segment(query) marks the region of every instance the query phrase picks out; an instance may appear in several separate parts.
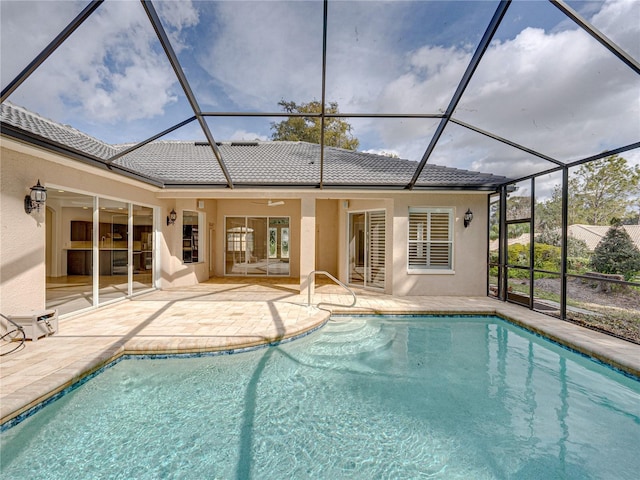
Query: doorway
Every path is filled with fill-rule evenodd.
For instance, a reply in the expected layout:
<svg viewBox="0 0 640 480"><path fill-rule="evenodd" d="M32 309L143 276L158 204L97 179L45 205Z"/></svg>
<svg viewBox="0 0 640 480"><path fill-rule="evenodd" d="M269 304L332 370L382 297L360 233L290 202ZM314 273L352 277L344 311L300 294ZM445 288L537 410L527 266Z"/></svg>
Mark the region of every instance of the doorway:
<svg viewBox="0 0 640 480"><path fill-rule="evenodd" d="M289 256L290 252L290 217L225 217L225 275L230 276L289 276L290 272Z"/></svg>
<svg viewBox="0 0 640 480"><path fill-rule="evenodd" d="M386 239L385 210L375 210L377 211L355 212L349 213L349 226L348 249L349 259L348 282L355 286L378 288L384 288L385 284Z"/></svg>

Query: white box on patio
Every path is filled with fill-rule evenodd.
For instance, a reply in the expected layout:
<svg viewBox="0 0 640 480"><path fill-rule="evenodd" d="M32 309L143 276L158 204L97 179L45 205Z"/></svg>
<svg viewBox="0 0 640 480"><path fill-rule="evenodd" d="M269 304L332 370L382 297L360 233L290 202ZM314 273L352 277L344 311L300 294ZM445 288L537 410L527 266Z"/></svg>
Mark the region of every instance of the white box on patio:
<svg viewBox="0 0 640 480"><path fill-rule="evenodd" d="M11 320L23 328L27 340L37 341L38 338L50 335L56 333L58 330L58 315L57 310L43 310L41 311L32 311L31 313L20 315L7 315Z"/></svg>

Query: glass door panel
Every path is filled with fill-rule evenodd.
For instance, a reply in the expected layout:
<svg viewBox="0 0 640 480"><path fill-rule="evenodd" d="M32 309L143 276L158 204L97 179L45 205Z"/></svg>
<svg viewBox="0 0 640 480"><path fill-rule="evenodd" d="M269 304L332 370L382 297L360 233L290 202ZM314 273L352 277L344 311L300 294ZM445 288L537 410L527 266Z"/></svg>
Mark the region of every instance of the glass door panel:
<svg viewBox="0 0 640 480"><path fill-rule="evenodd" d="M94 198L90 196L53 189L49 189L47 199L47 219L46 223L47 243L46 309L58 309L59 316L94 306L93 285L93 220Z"/></svg>
<svg viewBox="0 0 640 480"><path fill-rule="evenodd" d="M290 271L289 266L289 217L269 217L268 222L268 241L267 272L268 275L289 275Z"/></svg>
<svg viewBox="0 0 640 480"><path fill-rule="evenodd" d="M153 287L153 214L152 208L137 205L133 205L133 279L132 288L133 292L145 290Z"/></svg>
<svg viewBox="0 0 640 480"><path fill-rule="evenodd" d="M364 286L365 274L365 213L351 213L349 216L349 275L348 280L350 284Z"/></svg>
<svg viewBox="0 0 640 480"><path fill-rule="evenodd" d="M385 222L385 212L381 210L361 213L349 213L349 271L348 280L350 284L358 286L384 288L385 280L386 243Z"/></svg>
<svg viewBox="0 0 640 480"><path fill-rule="evenodd" d="M128 227L128 203L99 198L98 202L99 214L98 256L99 274L99 304L128 296L129 253L128 242L129 238Z"/></svg>
<svg viewBox="0 0 640 480"><path fill-rule="evenodd" d="M248 234L250 234L249 240L253 243L252 238L252 232L248 231L245 217L227 217L225 223L225 232L226 236L225 247L225 275L246 275L246 266L245 257L246 257Z"/></svg>
<svg viewBox="0 0 640 480"><path fill-rule="evenodd" d="M289 217L227 217L225 223L226 234L225 251L225 275L278 276L290 275L289 259L290 251L289 234Z"/></svg>
<svg viewBox="0 0 640 480"><path fill-rule="evenodd" d="M267 218L247 217L246 256L246 275L266 275L268 266L268 250L267 227Z"/></svg>

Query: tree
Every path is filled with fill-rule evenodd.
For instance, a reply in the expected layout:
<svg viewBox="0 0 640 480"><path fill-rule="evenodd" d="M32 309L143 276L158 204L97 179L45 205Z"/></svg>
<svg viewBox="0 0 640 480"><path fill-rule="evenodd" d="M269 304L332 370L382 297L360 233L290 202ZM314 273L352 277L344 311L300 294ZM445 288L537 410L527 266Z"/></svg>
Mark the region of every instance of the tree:
<svg viewBox="0 0 640 480"><path fill-rule="evenodd" d="M635 217L634 208L637 208L640 194L640 166L629 166L627 160L617 155L613 155L606 158L581 165L576 171L571 174L568 185L568 214L569 224L609 225L613 218L623 218L629 221ZM536 211L538 223L546 224L549 228L560 227L562 192L560 186L556 185L552 193L551 198L539 205Z"/></svg>
<svg viewBox="0 0 640 480"><path fill-rule="evenodd" d="M571 223L582 223L594 225L607 225L615 218L622 218L628 216L631 208L637 202L637 197L640 192L640 167L628 165L627 160L617 155L613 155L603 159L583 164L569 180L569 206Z"/></svg>
<svg viewBox="0 0 640 480"><path fill-rule="evenodd" d="M319 144L321 140L321 117L302 117L294 116L280 122L271 122L272 140L279 141L301 141ZM325 117L325 132L324 141L325 145L351 150L357 150L360 141L351 134L352 126L341 118ZM316 114L321 113L321 102L315 100L308 103L304 103L299 105L292 101L282 100L278 103L286 113L307 114ZM325 114L339 114L337 102L331 102L325 108Z"/></svg>
<svg viewBox="0 0 640 480"><path fill-rule="evenodd" d="M627 281L631 281L640 270L640 252L632 240L620 221L616 219L607 233L597 246L591 259L591 267L598 272L608 274L622 274Z"/></svg>

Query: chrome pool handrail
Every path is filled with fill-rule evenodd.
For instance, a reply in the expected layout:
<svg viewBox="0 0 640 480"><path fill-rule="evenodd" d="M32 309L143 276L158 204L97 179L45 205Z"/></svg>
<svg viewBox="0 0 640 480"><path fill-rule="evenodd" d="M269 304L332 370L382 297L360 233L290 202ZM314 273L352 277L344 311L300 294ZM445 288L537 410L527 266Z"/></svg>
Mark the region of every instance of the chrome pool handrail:
<svg viewBox="0 0 640 480"><path fill-rule="evenodd" d="M313 270L307 277L308 301L308 305L306 306L311 306L311 289L309 280L313 277L315 281L315 274L320 274L324 275L328 277L340 286L347 290L353 298L353 302L349 305L340 304L325 302L321 302L316 305L327 305L343 307L352 307L356 305L357 299L356 295L353 290L332 275L328 272L323 270Z"/></svg>

